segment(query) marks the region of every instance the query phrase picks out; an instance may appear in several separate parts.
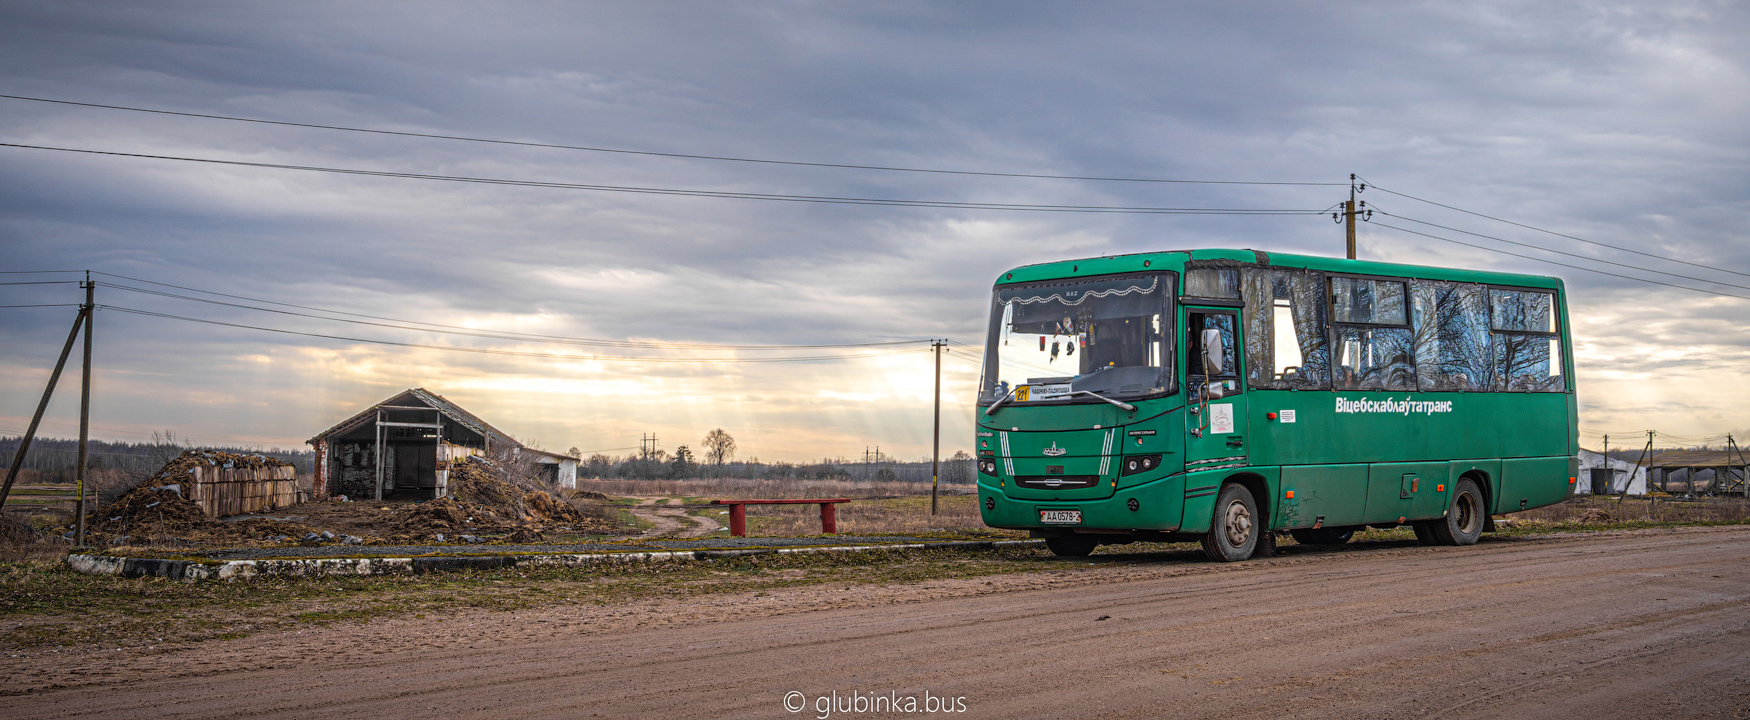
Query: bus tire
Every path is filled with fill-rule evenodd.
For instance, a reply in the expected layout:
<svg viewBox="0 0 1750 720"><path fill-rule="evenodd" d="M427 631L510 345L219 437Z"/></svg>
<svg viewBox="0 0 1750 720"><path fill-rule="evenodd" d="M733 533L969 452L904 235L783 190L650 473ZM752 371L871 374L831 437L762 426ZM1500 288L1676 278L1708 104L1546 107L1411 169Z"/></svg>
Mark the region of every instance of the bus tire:
<svg viewBox="0 0 1750 720"><path fill-rule="evenodd" d="M1210 529L1202 539L1202 546L1209 559L1220 562L1233 562L1249 559L1257 548L1262 527L1254 499L1250 491L1238 483L1231 483L1223 486L1218 496Z"/></svg>
<svg viewBox="0 0 1750 720"><path fill-rule="evenodd" d="M1084 557L1089 555L1099 544L1097 540L1086 536L1070 534L1057 537L1046 538L1046 547L1055 555L1061 557Z"/></svg>
<svg viewBox="0 0 1750 720"><path fill-rule="evenodd" d="M1297 543L1305 545L1319 545L1334 546L1346 544L1352 539L1356 531L1355 527L1333 527L1329 528L1312 528L1291 530L1290 533Z"/></svg>
<svg viewBox="0 0 1750 720"><path fill-rule="evenodd" d="M1482 494L1476 483L1468 478L1461 478L1454 489L1445 518L1433 522L1432 530L1435 537L1441 544L1459 546L1475 544L1482 532L1486 516L1483 506Z"/></svg>

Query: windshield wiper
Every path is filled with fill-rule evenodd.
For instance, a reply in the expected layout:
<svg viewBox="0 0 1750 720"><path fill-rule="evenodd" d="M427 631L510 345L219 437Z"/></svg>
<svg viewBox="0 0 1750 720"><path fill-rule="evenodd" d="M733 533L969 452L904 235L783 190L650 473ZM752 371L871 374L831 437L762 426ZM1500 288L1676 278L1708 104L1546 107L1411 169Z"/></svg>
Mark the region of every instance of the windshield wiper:
<svg viewBox="0 0 1750 720"><path fill-rule="evenodd" d="M1133 405L1109 398L1090 391L1072 391L1069 396L1082 395L1091 396L1121 408L1125 410L1134 412L1137 408Z"/></svg>
<svg viewBox="0 0 1750 720"><path fill-rule="evenodd" d="M1021 386L1017 386L1002 398L994 402L984 413L987 417L994 414L1003 404L1012 399Z"/></svg>
<svg viewBox="0 0 1750 720"><path fill-rule="evenodd" d="M1064 397L1070 397L1081 395L1087 395L1132 412L1137 409L1134 405L1109 398L1090 391L1072 391ZM993 403L984 413L987 417L993 415L999 408L1012 399L1019 387Z"/></svg>

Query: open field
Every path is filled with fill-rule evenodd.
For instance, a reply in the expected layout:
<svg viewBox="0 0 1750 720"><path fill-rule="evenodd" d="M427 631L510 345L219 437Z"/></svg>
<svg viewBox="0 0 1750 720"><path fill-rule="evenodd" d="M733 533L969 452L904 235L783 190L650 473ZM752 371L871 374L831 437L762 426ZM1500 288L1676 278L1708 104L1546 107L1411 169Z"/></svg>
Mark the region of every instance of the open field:
<svg viewBox="0 0 1750 720"><path fill-rule="evenodd" d="M269 716L488 717L818 717L814 698L832 694L962 698L968 717L1230 718L1541 717L1745 717L1750 711L1750 674L1741 649L1750 644L1750 528L1739 526L1494 537L1468 548L1424 548L1407 541L1365 541L1339 550L1286 547L1278 557L1228 565L1201 562L1189 547L1107 548L1092 558L1068 561L1020 552L937 557L890 564L859 557L831 567L762 560L664 568L659 582L631 577L453 577L408 579L405 605L365 623L340 611L350 600L384 590L333 580L244 597L241 583L170 588L97 577L131 595L160 595L159 613L174 612L177 593L215 593L201 604L233 617L288 591L330 614L206 642L80 642L77 646L17 648L0 659L0 703L11 717ZM646 589L569 598L553 586ZM810 712L792 715L780 706L788 692L801 692ZM523 598L543 587L554 593L531 602Z"/></svg>

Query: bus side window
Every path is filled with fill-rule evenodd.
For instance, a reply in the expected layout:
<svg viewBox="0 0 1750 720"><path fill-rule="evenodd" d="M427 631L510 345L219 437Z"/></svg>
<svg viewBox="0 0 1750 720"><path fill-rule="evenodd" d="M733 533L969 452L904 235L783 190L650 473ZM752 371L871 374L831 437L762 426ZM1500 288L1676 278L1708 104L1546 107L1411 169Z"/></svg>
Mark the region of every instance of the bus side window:
<svg viewBox="0 0 1750 720"><path fill-rule="evenodd" d="M1412 305L1415 339L1415 358L1419 389L1424 392L1443 391L1475 392L1490 391L1493 385L1493 364L1490 342L1487 290L1481 285L1417 279L1411 281Z"/></svg>
<svg viewBox="0 0 1750 720"><path fill-rule="evenodd" d="M1556 307L1553 293L1534 291L1491 288L1489 292L1490 327L1493 332L1492 355L1496 390L1512 392L1562 392L1566 390L1560 338L1556 331Z"/></svg>
<svg viewBox="0 0 1750 720"><path fill-rule="evenodd" d="M1329 388L1330 373L1325 316L1326 303L1324 277L1317 273L1301 270L1256 267L1242 269L1242 282L1248 331L1245 338L1248 385L1254 388L1311 390Z"/></svg>
<svg viewBox="0 0 1750 720"><path fill-rule="evenodd" d="M1405 281L1344 277L1332 277L1331 281L1333 342L1336 355L1333 364L1333 387L1338 390L1415 390L1417 385L1413 342L1406 305Z"/></svg>

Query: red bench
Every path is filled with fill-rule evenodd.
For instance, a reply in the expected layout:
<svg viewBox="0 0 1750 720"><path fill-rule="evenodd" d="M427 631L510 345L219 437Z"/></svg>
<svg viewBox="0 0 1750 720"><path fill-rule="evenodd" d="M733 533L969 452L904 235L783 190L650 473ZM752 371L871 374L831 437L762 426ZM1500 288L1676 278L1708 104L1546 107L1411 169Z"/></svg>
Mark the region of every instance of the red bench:
<svg viewBox="0 0 1750 720"><path fill-rule="evenodd" d="M835 504L850 502L845 497L835 499L759 499L713 500L711 504L730 506L730 532L733 537L746 537L746 505L755 504L819 504L823 534L833 534L837 532Z"/></svg>

